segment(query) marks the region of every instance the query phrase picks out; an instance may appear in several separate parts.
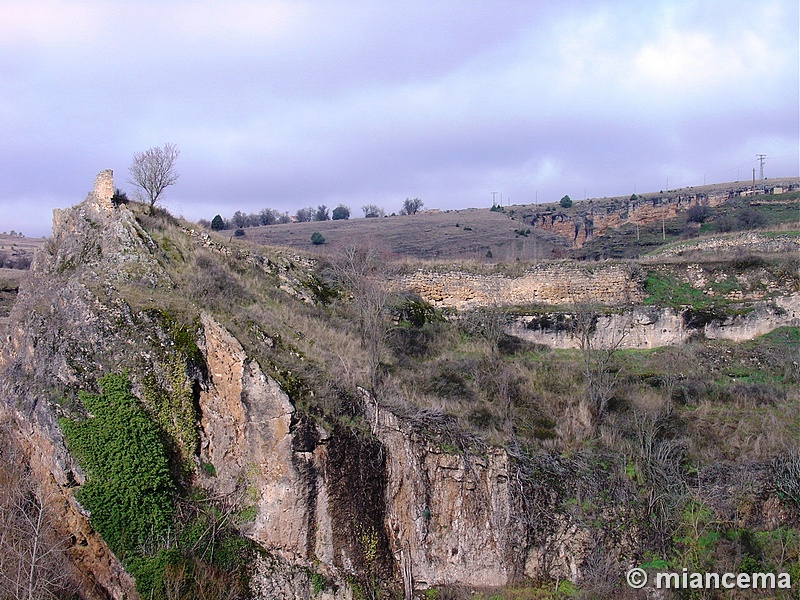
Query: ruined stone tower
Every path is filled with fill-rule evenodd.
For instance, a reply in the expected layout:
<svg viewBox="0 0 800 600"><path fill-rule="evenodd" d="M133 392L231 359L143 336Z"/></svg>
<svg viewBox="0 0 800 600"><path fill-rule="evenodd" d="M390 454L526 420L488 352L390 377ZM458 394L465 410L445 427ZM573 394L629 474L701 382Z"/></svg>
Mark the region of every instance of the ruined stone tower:
<svg viewBox="0 0 800 600"><path fill-rule="evenodd" d="M114 193L113 170L107 169L100 172L96 177L93 190L91 194L102 207L110 209L113 208L112 199Z"/></svg>

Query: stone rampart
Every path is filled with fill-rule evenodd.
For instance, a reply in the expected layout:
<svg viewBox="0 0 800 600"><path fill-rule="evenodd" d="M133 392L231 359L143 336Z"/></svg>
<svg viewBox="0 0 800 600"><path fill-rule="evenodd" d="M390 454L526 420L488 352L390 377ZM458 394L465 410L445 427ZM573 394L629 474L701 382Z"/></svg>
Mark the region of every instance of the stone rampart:
<svg viewBox="0 0 800 600"><path fill-rule="evenodd" d="M662 249L652 255L660 258L666 256L679 256L692 253L739 253L743 251L761 253L800 253L800 236L789 232L781 233L777 232L763 233L752 231L740 232L697 240L691 240L674 244Z"/></svg>
<svg viewBox="0 0 800 600"><path fill-rule="evenodd" d="M100 171L96 177L94 184L93 190L90 194L99 204L105 208L113 208L112 199L114 195L114 190L113 171L110 169Z"/></svg>
<svg viewBox="0 0 800 600"><path fill-rule="evenodd" d="M588 301L611 305L622 305L641 302L645 296L639 269L635 266L627 263L610 263L587 268L565 262L536 264L517 276L472 273L461 271L440 272L422 269L412 273L393 278L391 284L393 288L413 291L435 306L456 308L460 310L492 305L505 306L521 306L533 304L566 305L571 303Z"/></svg>

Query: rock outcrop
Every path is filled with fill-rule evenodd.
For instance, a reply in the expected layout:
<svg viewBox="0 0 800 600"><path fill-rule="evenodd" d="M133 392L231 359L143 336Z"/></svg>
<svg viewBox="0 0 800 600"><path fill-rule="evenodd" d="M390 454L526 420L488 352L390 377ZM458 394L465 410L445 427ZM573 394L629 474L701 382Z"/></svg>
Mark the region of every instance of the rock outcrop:
<svg viewBox="0 0 800 600"><path fill-rule="evenodd" d="M792 295L754 303L745 314L721 315L698 313L688 309L680 311L670 308L648 307L637 307L618 312L597 315L596 322L590 337L591 345L598 348L642 349L682 344L699 335L709 339L726 339L738 342L752 339L780 327L800 327L800 295ZM521 339L555 348L580 348L581 341L575 330L576 314L571 312L551 313L535 315L520 315L512 318L507 329L508 333Z"/></svg>

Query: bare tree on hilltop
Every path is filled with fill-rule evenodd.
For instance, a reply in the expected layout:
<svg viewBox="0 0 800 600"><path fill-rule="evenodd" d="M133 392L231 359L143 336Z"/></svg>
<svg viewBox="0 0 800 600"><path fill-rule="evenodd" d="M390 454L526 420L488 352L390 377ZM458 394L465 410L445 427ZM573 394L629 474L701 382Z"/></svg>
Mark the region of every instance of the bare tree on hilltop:
<svg viewBox="0 0 800 600"><path fill-rule="evenodd" d="M180 152L175 144L165 143L163 147L153 147L143 152L134 153L129 170L131 176L130 183L141 189L149 200L150 212L166 188L175 184L179 176L175 169L175 165Z"/></svg>
<svg viewBox="0 0 800 600"><path fill-rule="evenodd" d="M419 198L406 198L400 213L402 215L412 215L417 213L424 205L423 201Z"/></svg>

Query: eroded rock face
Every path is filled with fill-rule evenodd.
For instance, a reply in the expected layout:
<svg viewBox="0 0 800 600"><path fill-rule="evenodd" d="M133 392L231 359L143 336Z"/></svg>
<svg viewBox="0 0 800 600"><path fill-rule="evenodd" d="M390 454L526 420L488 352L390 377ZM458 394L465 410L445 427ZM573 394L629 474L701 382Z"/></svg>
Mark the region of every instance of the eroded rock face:
<svg viewBox="0 0 800 600"><path fill-rule="evenodd" d="M249 359L238 341L208 314L202 317L205 351L210 381L209 389L201 393L199 403L203 436L202 459L214 465L216 477L207 477L202 483L219 494L227 495L255 508L255 518L243 528L248 536L275 554L275 558L319 572L336 583L336 598L345 597L347 575L371 574L386 579L393 575L383 523L383 463L376 445L357 440L344 429L330 433L296 412L289 399L274 379L264 374L257 362ZM288 583L265 572L262 564L257 579L269 590Z"/></svg>
<svg viewBox="0 0 800 600"><path fill-rule="evenodd" d="M384 446L387 455L386 522L395 556L409 562L414 581L421 587L458 583L477 586L499 586L520 579L522 568L520 549L526 547L526 531L519 516L521 509L511 478L512 469L508 456L502 450L490 449L485 457L468 457L447 453L434 447L389 411L379 409L374 402L369 402L374 433Z"/></svg>
<svg viewBox="0 0 800 600"><path fill-rule="evenodd" d="M753 302L750 312L705 322L690 311L680 312L670 308L636 307L622 312L598 316L591 338L592 347L601 348L626 348L645 349L685 343L694 335L701 333L708 339L726 339L738 342L749 340L783 326L797 327L800 323L800 294ZM507 328L508 333L521 339L555 348L580 348L580 336L575 334L573 323L575 315L568 313L549 313L544 319L536 315L517 316Z"/></svg>
<svg viewBox="0 0 800 600"><path fill-rule="evenodd" d="M204 330L206 356L211 386L200 395L201 426L204 434L203 456L214 466L217 476L205 482L216 492L233 496L238 493L244 503L252 502L257 508L256 520L246 528L248 535L263 545L305 558L308 550L310 510L309 497L311 482L295 467L292 436L290 430L294 409L288 398L275 381L264 374L257 363L248 358L239 342L206 313L201 318Z"/></svg>

